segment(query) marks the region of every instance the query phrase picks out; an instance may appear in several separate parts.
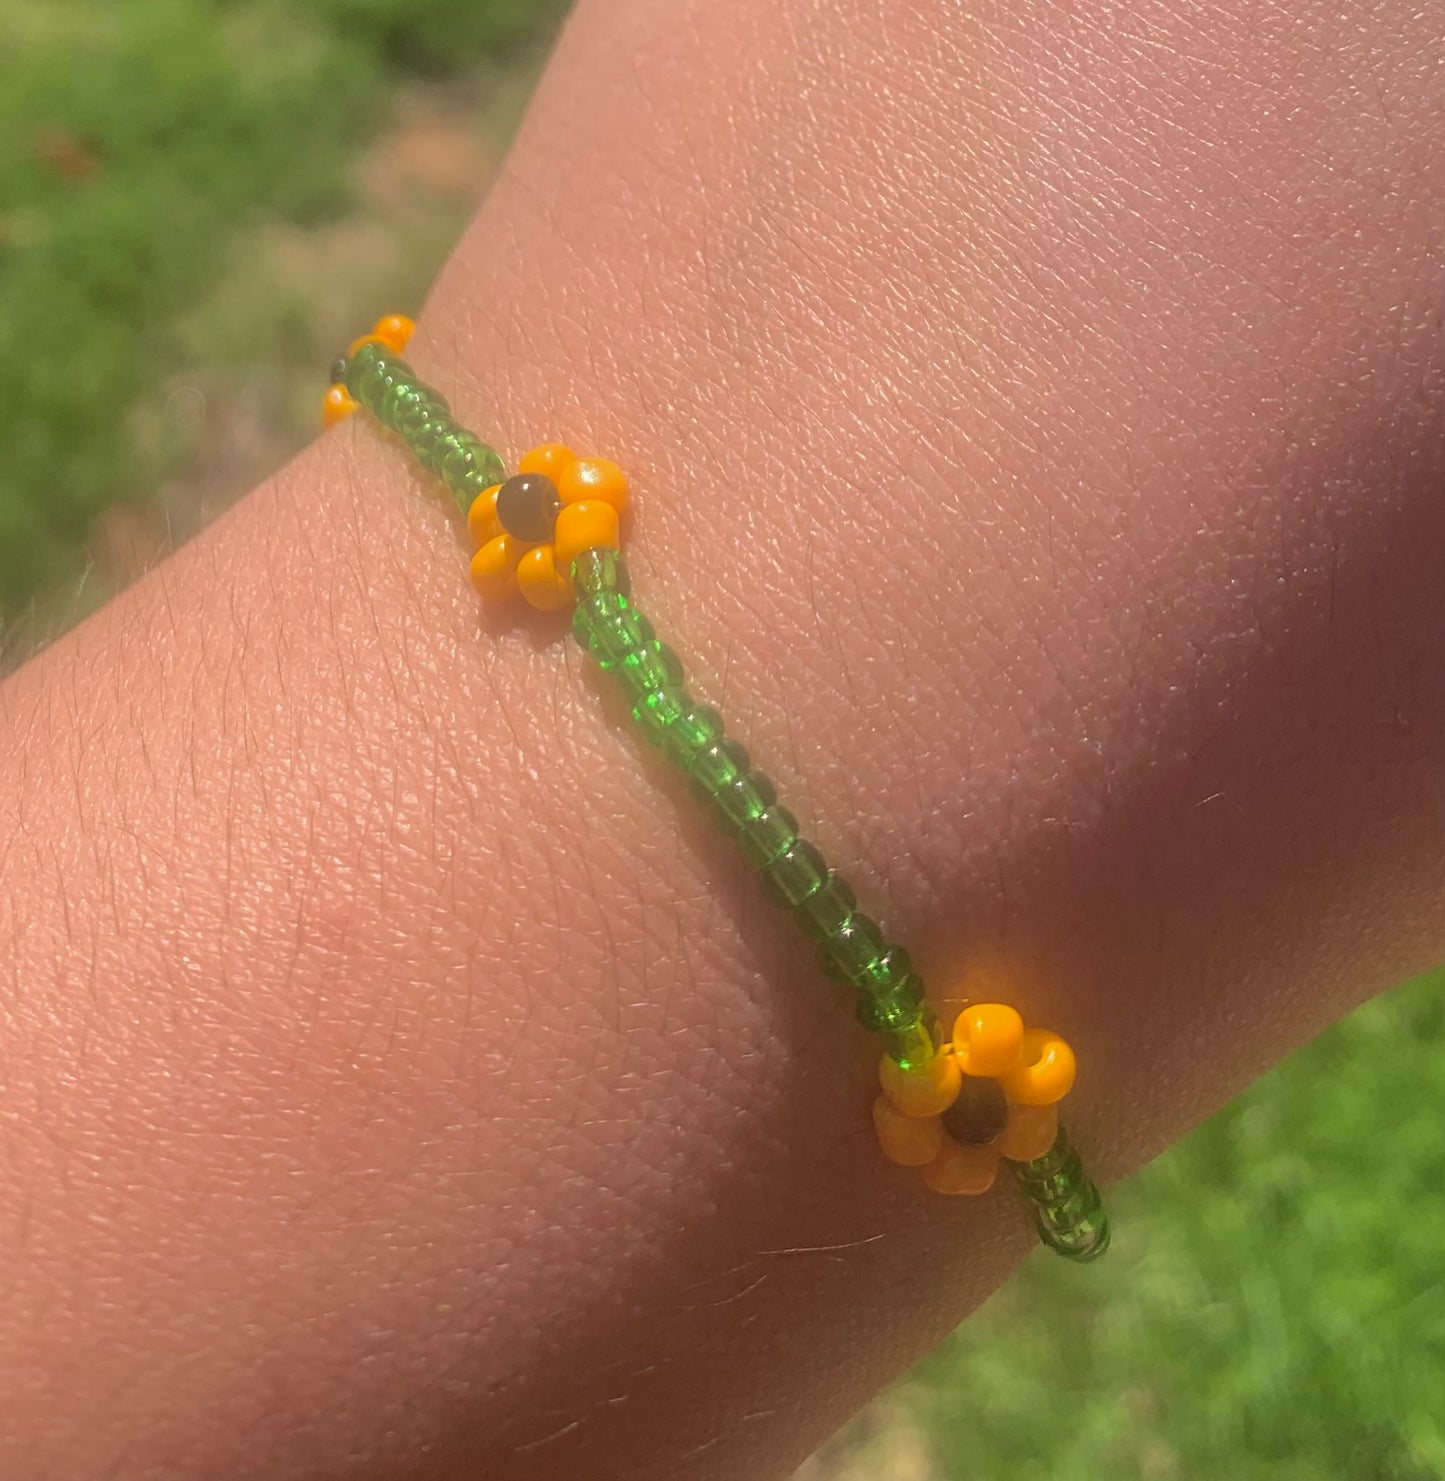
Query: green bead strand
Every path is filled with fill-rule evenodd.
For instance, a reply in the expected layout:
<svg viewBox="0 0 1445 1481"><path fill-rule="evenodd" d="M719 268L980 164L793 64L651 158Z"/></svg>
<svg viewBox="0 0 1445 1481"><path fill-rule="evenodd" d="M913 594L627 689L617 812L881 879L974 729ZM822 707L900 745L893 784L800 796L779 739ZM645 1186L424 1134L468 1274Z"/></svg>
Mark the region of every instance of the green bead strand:
<svg viewBox="0 0 1445 1481"><path fill-rule="evenodd" d="M768 777L752 770L746 748L726 737L723 719L711 706L696 704L681 683L681 663L656 638L651 624L622 592L627 584L626 564L618 553L601 549L584 552L573 564L572 577L579 594L572 625L579 642L603 669L614 672L630 696L639 730L684 773L757 871L766 898L792 912L803 934L818 944L819 964L831 978L861 993L859 1020L882 1039L888 1052L904 1066L921 1063L937 1050L938 1034L906 949L888 944L877 922L856 910L856 897L844 878L831 869L814 845L800 836L796 817L776 801L776 790Z"/></svg>
<svg viewBox="0 0 1445 1481"><path fill-rule="evenodd" d="M380 420L384 395L395 385L404 384L414 390L418 384L408 363L371 343L360 346L346 361L344 383L349 394Z"/></svg>
<svg viewBox="0 0 1445 1481"><path fill-rule="evenodd" d="M1099 1258L1108 1249L1112 1231L1098 1191L1083 1169L1081 1158L1062 1127L1051 1149L1042 1157L1029 1162L1013 1164L1018 1184L1034 1205L1037 1230L1042 1241L1060 1255L1081 1263Z"/></svg>
<svg viewBox="0 0 1445 1481"><path fill-rule="evenodd" d="M438 472L464 513L483 489L505 481L505 467L499 454L470 432L461 429L449 442Z"/></svg>
<svg viewBox="0 0 1445 1481"><path fill-rule="evenodd" d="M410 364L383 345L371 341L363 345L346 361L345 382L348 392L386 426L401 436L418 462L444 482L464 515L478 492L505 477L505 468L499 453L453 420L445 397L419 380Z"/></svg>
<svg viewBox="0 0 1445 1481"><path fill-rule="evenodd" d="M390 386L382 396L378 417L387 425L398 431L404 438L437 415L439 410L434 398L409 381L398 381Z"/></svg>
<svg viewBox="0 0 1445 1481"><path fill-rule="evenodd" d="M439 477L450 456L461 448L459 429L449 416L437 415L430 419L413 435L405 439L414 455L430 473Z"/></svg>

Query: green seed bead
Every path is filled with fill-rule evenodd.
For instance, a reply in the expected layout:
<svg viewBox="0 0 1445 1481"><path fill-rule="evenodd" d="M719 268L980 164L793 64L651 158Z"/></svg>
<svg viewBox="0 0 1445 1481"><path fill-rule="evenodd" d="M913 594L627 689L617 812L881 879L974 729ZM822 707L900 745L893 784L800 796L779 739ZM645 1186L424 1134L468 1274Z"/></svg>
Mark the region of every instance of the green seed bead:
<svg viewBox="0 0 1445 1481"><path fill-rule="evenodd" d="M355 398L381 420L387 394L395 387L404 386L433 398L444 408L445 403L419 381L412 367L405 361L379 346L372 344L361 347L348 364L347 388Z"/></svg>
<svg viewBox="0 0 1445 1481"><path fill-rule="evenodd" d="M571 577L575 588L582 598L606 591L622 593L625 597L631 587L625 561L620 551L604 547L596 547L582 552L573 563Z"/></svg>
<svg viewBox="0 0 1445 1481"><path fill-rule="evenodd" d="M1054 1234L1066 1236L1082 1219L1096 1212L1101 1206L1101 1199L1091 1182L1084 1186L1073 1186L1065 1193L1040 1206L1038 1212L1040 1224Z"/></svg>
<svg viewBox="0 0 1445 1481"><path fill-rule="evenodd" d="M717 789L711 799L717 821L729 829L739 830L754 822L776 802L775 786L767 776L755 770L749 770Z"/></svg>
<svg viewBox="0 0 1445 1481"><path fill-rule="evenodd" d="M463 514L467 513L476 499L483 491L504 481L506 476L506 470L499 454L489 447L484 447L487 456L460 476L455 483L447 478L447 484Z"/></svg>
<svg viewBox="0 0 1445 1481"><path fill-rule="evenodd" d="M633 707L633 716L644 738L653 744L662 745L666 733L691 707L691 698L686 692L673 689L664 689L647 693Z"/></svg>
<svg viewBox="0 0 1445 1481"><path fill-rule="evenodd" d="M574 611L579 623L586 624L589 629L594 622L614 618L628 611L631 605L626 596L617 591L602 591L580 596Z"/></svg>
<svg viewBox="0 0 1445 1481"><path fill-rule="evenodd" d="M652 691L670 688L675 689L683 683L685 677L681 660L669 646L654 639L641 647L625 654L617 666L616 673L630 694L637 699Z"/></svg>
<svg viewBox="0 0 1445 1481"><path fill-rule="evenodd" d="M765 897L777 907L795 909L826 884L830 872L824 858L814 845L800 837L759 872L759 879Z"/></svg>
<svg viewBox="0 0 1445 1481"><path fill-rule="evenodd" d="M1099 1257L1107 1250L1112 1233L1098 1190L1084 1172L1082 1161L1062 1127L1052 1148L1040 1158L1013 1166L1021 1189L1035 1205L1036 1228L1042 1241L1061 1255L1082 1263Z"/></svg>
<svg viewBox="0 0 1445 1481"><path fill-rule="evenodd" d="M848 882L835 872L830 871L824 883L795 909L795 918L802 932L812 941L825 942L849 921L856 907L856 896Z"/></svg>
<svg viewBox="0 0 1445 1481"><path fill-rule="evenodd" d="M364 369L357 378L357 388L352 394L368 411L379 418L386 395L402 381L387 364L379 362Z"/></svg>
<svg viewBox="0 0 1445 1481"><path fill-rule="evenodd" d="M591 651L603 670L613 670L628 656L642 650L654 641L652 625L644 615L636 612L624 612L614 619L600 621L594 624Z"/></svg>
<svg viewBox="0 0 1445 1481"><path fill-rule="evenodd" d="M491 445L482 443L473 464L467 475L468 480L475 479L479 491L504 481L507 475L505 463L500 453Z"/></svg>
<svg viewBox="0 0 1445 1481"><path fill-rule="evenodd" d="M926 1010L926 995L923 983L915 974L911 974L901 982L884 992L873 993L863 998L858 1009L858 1020L871 1031L881 1033L892 1032L909 1026L920 1018Z"/></svg>
<svg viewBox="0 0 1445 1481"><path fill-rule="evenodd" d="M880 1035L886 1053L904 1069L920 1067L928 1063L936 1054L940 1041L932 1015L927 1013L917 1021L903 1028Z"/></svg>
<svg viewBox="0 0 1445 1481"><path fill-rule="evenodd" d="M879 960L888 948L880 925L861 912L854 912L847 922L839 927L822 943L818 955L819 966L831 979L848 988L862 989L876 971Z"/></svg>
<svg viewBox="0 0 1445 1481"><path fill-rule="evenodd" d="M685 774L698 753L722 739L725 729L722 717L713 707L703 704L693 704L685 715L668 731L664 745L666 756Z"/></svg>
<svg viewBox="0 0 1445 1481"><path fill-rule="evenodd" d="M897 945L890 945L865 971L861 980L857 985L860 990L872 996L885 997L897 990L912 977L913 968L910 956L906 949Z"/></svg>
<svg viewBox="0 0 1445 1481"><path fill-rule="evenodd" d="M503 479L505 471L500 455L471 432L462 429L449 441L440 461L439 474L464 514L478 493Z"/></svg>
<svg viewBox="0 0 1445 1481"><path fill-rule="evenodd" d="M599 612L593 604L602 601L599 596L578 603L573 613L572 630L577 641L584 651L604 669L612 666L611 649L603 636L603 625L618 614Z"/></svg>
<svg viewBox="0 0 1445 1481"><path fill-rule="evenodd" d="M362 400L361 391L362 384L381 362L380 347L371 342L360 347L347 359L343 382L354 399ZM401 379L413 380L409 376Z"/></svg>
<svg viewBox="0 0 1445 1481"><path fill-rule="evenodd" d="M1040 1239L1058 1254L1078 1263L1087 1263L1097 1259L1108 1251L1111 1241L1111 1223L1101 1200L1096 1208L1080 1218L1066 1231L1052 1231L1039 1226Z"/></svg>
<svg viewBox="0 0 1445 1481"><path fill-rule="evenodd" d="M1082 1166L1075 1168L1065 1168L1050 1176L1041 1176L1029 1180L1028 1188L1031 1196L1041 1205L1057 1206L1069 1199L1076 1188L1078 1179L1082 1174Z"/></svg>
<svg viewBox="0 0 1445 1481"><path fill-rule="evenodd" d="M775 805L747 822L738 832L738 841L748 862L760 870L766 868L799 841L798 821L785 806Z"/></svg>
<svg viewBox="0 0 1445 1481"><path fill-rule="evenodd" d="M428 471L432 471L431 460L436 445L451 429L450 420L444 418L433 408L425 421L409 430L405 438L410 453Z"/></svg>
<svg viewBox="0 0 1445 1481"><path fill-rule="evenodd" d="M415 455L427 470L440 477L449 459L463 459L468 452L467 435L449 416L437 416L428 421L416 436L408 441Z"/></svg>
<svg viewBox="0 0 1445 1481"><path fill-rule="evenodd" d="M618 592L605 592L580 600L574 612L573 630L584 647L605 671L612 669L628 654L639 650L656 639L649 618L632 607L627 598Z"/></svg>
<svg viewBox="0 0 1445 1481"><path fill-rule="evenodd" d="M710 801L718 791L749 771L750 758L745 748L739 743L728 738L723 738L697 752L688 766L688 776L705 799Z"/></svg>
<svg viewBox="0 0 1445 1481"><path fill-rule="evenodd" d="M405 436L410 428L420 425L436 414L435 402L423 389L409 382L399 381L389 386L381 399L377 413L382 422Z"/></svg>

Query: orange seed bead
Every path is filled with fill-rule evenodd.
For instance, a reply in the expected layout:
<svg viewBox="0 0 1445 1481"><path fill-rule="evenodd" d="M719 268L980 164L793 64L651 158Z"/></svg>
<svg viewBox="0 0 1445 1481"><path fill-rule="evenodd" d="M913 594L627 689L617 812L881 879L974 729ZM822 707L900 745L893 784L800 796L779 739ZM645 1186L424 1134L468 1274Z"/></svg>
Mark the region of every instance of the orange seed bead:
<svg viewBox="0 0 1445 1481"><path fill-rule="evenodd" d="M559 570L568 571L576 557L583 551L598 546L617 548L619 544L619 520L617 512L611 504L598 500L587 500L577 503L565 504L556 519L554 538L556 564Z"/></svg>
<svg viewBox="0 0 1445 1481"><path fill-rule="evenodd" d="M478 550L471 561L470 572L473 583L480 594L489 601L505 600L517 592L517 567L525 548L511 535L504 533L490 540Z"/></svg>
<svg viewBox="0 0 1445 1481"><path fill-rule="evenodd" d="M553 548L549 545L539 545L523 553L517 567L516 580L523 597L532 607L545 611L557 610L574 599L570 581L557 570Z"/></svg>
<svg viewBox="0 0 1445 1481"><path fill-rule="evenodd" d="M962 1011L955 1022L953 1043L963 1074L984 1077L1001 1077L1019 1066L1024 1032L1023 1022L1017 1011L1008 1005L996 1003L972 1004Z"/></svg>
<svg viewBox="0 0 1445 1481"><path fill-rule="evenodd" d="M475 547L479 548L502 533L503 529L496 512L496 501L501 485L497 483L479 493L470 506L467 517L469 531Z"/></svg>
<svg viewBox="0 0 1445 1481"><path fill-rule="evenodd" d="M1047 1029L1031 1029L1024 1035L1019 1067L1002 1079L1005 1095L1011 1102L1027 1106L1043 1106L1055 1104L1067 1094L1074 1084L1077 1064L1072 1049L1060 1036Z"/></svg>
<svg viewBox="0 0 1445 1481"><path fill-rule="evenodd" d="M880 1057L879 1080L884 1096L895 1109L910 1117L935 1117L954 1103L961 1086L961 1073L952 1053L941 1052L915 1069L904 1070L887 1054Z"/></svg>
<svg viewBox="0 0 1445 1481"><path fill-rule="evenodd" d="M997 1146L965 1147L946 1137L937 1157L923 1167L922 1176L926 1185L934 1192L950 1195L980 1195L989 1191L996 1179L1000 1158Z"/></svg>
<svg viewBox="0 0 1445 1481"><path fill-rule="evenodd" d="M544 474L557 485L564 469L576 460L576 454L563 443L553 442L537 446L523 456L518 465L518 473Z"/></svg>
<svg viewBox="0 0 1445 1481"><path fill-rule="evenodd" d="M404 352L415 330L414 320L402 314L391 314L378 319L372 328L371 335L376 339L385 344L399 355Z"/></svg>
<svg viewBox="0 0 1445 1481"><path fill-rule="evenodd" d="M589 500L601 500L610 504L620 514L625 511L629 498L629 485L626 475L617 464L607 459L586 457L577 459L562 470L556 480L558 491L564 505Z"/></svg>
<svg viewBox="0 0 1445 1481"><path fill-rule="evenodd" d="M335 426L359 409L359 403L354 400L343 385L337 384L331 386L326 393L323 402L323 425L328 428Z"/></svg>
<svg viewBox="0 0 1445 1481"><path fill-rule="evenodd" d="M1058 1133L1058 1112L1056 1103L1040 1107L1012 1103L1009 1108L1007 1124L997 1144L998 1151L1005 1157L1015 1161L1031 1161L1046 1154L1054 1144Z"/></svg>
<svg viewBox="0 0 1445 1481"><path fill-rule="evenodd" d="M939 1154L943 1139L942 1128L936 1119L924 1119L905 1116L880 1095L874 1102L873 1117L879 1143L885 1157L896 1164L907 1167L920 1167L931 1163Z"/></svg>

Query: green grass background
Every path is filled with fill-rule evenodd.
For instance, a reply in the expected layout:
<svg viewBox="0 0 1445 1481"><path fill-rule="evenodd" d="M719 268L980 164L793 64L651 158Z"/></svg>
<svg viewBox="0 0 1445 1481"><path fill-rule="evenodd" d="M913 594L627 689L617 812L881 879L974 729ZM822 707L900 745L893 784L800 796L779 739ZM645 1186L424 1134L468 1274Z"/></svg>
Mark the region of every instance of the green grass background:
<svg viewBox="0 0 1445 1481"><path fill-rule="evenodd" d="M497 140L510 126L561 5L544 0L0 0L0 617L23 645L107 594L126 572L96 571L96 529L121 509L183 529L207 517L187 492L195 466L221 465L219 499L239 493L257 470L220 449L204 418L174 415L178 382L219 400L251 395L275 460L308 436L326 366L340 338L384 308L414 303L466 213L466 199L414 191L398 221L346 228L364 205L357 168L410 98L448 93L475 109ZM1322 1037L1116 1194L1117 1246L1102 1266L1076 1270L1041 1253L982 1313L810 1464L809 1476L897 1481L1230 1478L1234 1481L1420 1481L1445 1477L1445 981L1439 974L1405 986ZM297 273L284 264L309 252L317 270Z"/></svg>

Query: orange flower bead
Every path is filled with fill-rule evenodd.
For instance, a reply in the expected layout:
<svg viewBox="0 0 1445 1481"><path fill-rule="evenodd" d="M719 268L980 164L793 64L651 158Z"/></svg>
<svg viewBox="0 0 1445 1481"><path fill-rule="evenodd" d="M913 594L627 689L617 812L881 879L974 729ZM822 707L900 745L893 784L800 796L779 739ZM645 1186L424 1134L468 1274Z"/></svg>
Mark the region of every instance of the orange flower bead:
<svg viewBox="0 0 1445 1481"><path fill-rule="evenodd" d="M1060 1036L1046 1029L1031 1029L1023 1036L1019 1067L1003 1077L1001 1082L1006 1096L1011 1102L1027 1106L1043 1106L1055 1104L1067 1094L1075 1082L1076 1062L1072 1049Z"/></svg>
<svg viewBox="0 0 1445 1481"><path fill-rule="evenodd" d="M502 600L517 592L517 568L525 548L511 535L504 533L490 540L478 550L471 561L470 572L473 585L486 600Z"/></svg>
<svg viewBox="0 0 1445 1481"><path fill-rule="evenodd" d="M557 484L564 468L577 461L576 455L564 444L555 442L539 445L527 453L519 462L518 472L526 474L543 474Z"/></svg>
<svg viewBox="0 0 1445 1481"><path fill-rule="evenodd" d="M556 520L554 539L556 564L559 570L568 571L576 557L584 550L600 546L617 548L620 540L620 523L616 509L610 504L600 500L587 500L564 505Z"/></svg>
<svg viewBox="0 0 1445 1481"><path fill-rule="evenodd" d="M370 337L386 345L399 355L404 353L415 330L414 320L402 314L391 314L378 319L372 329Z"/></svg>
<svg viewBox="0 0 1445 1481"><path fill-rule="evenodd" d="M496 511L496 499L502 484L495 484L479 493L470 506L467 517L469 532L477 549L504 532Z"/></svg>
<svg viewBox="0 0 1445 1481"><path fill-rule="evenodd" d="M557 610L573 599L573 592L570 580L558 572L553 549L550 545L539 545L523 553L516 570L516 581L523 597L532 607L545 611Z"/></svg>
<svg viewBox="0 0 1445 1481"><path fill-rule="evenodd" d="M323 425L328 428L335 426L359 409L359 403L354 400L343 385L337 384L331 386L326 393L323 402Z"/></svg>
<svg viewBox="0 0 1445 1481"><path fill-rule="evenodd" d="M922 1168L922 1176L926 1185L934 1192L950 1195L980 1195L989 1191L995 1181L1000 1159L996 1146L963 1146L950 1139L945 1139L937 1157Z"/></svg>
<svg viewBox="0 0 1445 1481"><path fill-rule="evenodd" d="M629 487L626 475L616 463L604 458L585 457L576 459L562 468L555 480L564 505L585 501L600 500L610 504L619 515L625 511L629 497Z"/></svg>
<svg viewBox="0 0 1445 1481"><path fill-rule="evenodd" d="M918 1118L905 1115L882 1096L874 1101L873 1117L880 1146L885 1156L896 1164L907 1167L922 1167L933 1162L940 1152L943 1140L942 1128L936 1118Z"/></svg>
<svg viewBox="0 0 1445 1481"><path fill-rule="evenodd" d="M1010 1105L1005 1128L997 1143L998 1150L1005 1157L1014 1161L1031 1161L1045 1155L1054 1144L1058 1133L1058 1114L1057 1103L1039 1107L1014 1103Z"/></svg>
<svg viewBox="0 0 1445 1481"><path fill-rule="evenodd" d="M961 1085L961 1074L957 1063L951 1053L939 1053L915 1069L905 1070L886 1054L880 1058L879 1079L884 1096L897 1110L910 1117L934 1117L950 1107L958 1096Z"/></svg>
<svg viewBox="0 0 1445 1481"><path fill-rule="evenodd" d="M369 332L354 339L349 346L347 352L348 358L354 355L363 345L376 343L381 344L390 349L390 344L374 332Z"/></svg>
<svg viewBox="0 0 1445 1481"><path fill-rule="evenodd" d="M959 1014L954 1027L953 1042L963 1074L980 1077L1003 1077L1019 1066L1021 1047L1025 1036L1022 1018L1013 1007L999 1003L972 1004Z"/></svg>

